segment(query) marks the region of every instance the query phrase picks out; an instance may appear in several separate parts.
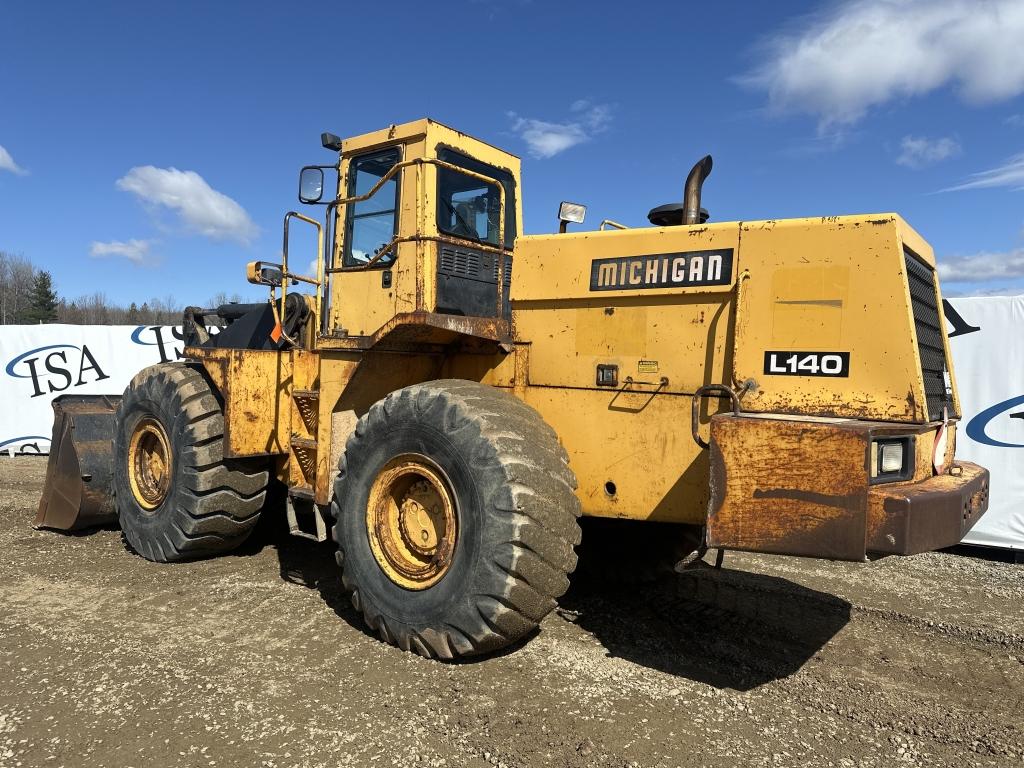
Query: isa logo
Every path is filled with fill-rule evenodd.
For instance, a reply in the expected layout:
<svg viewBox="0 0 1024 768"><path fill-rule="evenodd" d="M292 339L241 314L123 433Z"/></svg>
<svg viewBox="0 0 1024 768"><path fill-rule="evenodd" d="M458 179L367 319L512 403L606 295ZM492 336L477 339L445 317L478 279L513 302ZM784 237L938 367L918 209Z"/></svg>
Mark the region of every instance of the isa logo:
<svg viewBox="0 0 1024 768"><path fill-rule="evenodd" d="M1010 412L1024 405L1024 395L1018 395L994 404L981 410L968 421L965 430L967 437L978 443L999 448L1024 448L1024 444L1006 441L990 435L988 431L993 422L1004 427L1006 418L1024 418L1024 411L1013 413ZM944 299L943 304L944 315L951 328L947 330L949 339L981 331L981 327L974 325L962 316L949 301Z"/></svg>
<svg viewBox="0 0 1024 768"><path fill-rule="evenodd" d="M63 392L69 389L110 378L87 345L59 344L50 344L27 351L10 360L4 369L8 376L30 382L32 389L31 398Z"/></svg>
<svg viewBox="0 0 1024 768"><path fill-rule="evenodd" d="M183 358L184 340L183 328L179 326L137 326L131 334L131 342L142 346L155 348L159 358L157 362L163 363L175 361ZM221 329L208 326L207 331L214 336Z"/></svg>
<svg viewBox="0 0 1024 768"><path fill-rule="evenodd" d="M183 331L181 327L160 326L140 326L135 328L131 335L131 341L135 344L151 347L155 347L158 354L160 363L171 362L182 358L184 342Z"/></svg>
<svg viewBox="0 0 1024 768"><path fill-rule="evenodd" d="M1024 448L1024 444L1007 442L991 436L986 432L990 423L997 418L1007 414L1011 417L1024 417L1024 412L1016 414L1009 414L1010 411L1024 404L1024 395L1010 398L985 409L973 417L968 423L966 429L966 434L974 441L995 447L1012 448Z"/></svg>
<svg viewBox="0 0 1024 768"><path fill-rule="evenodd" d="M24 435L19 437L9 438L0 438L0 454L7 453L11 455L32 454L44 454L49 453L51 438L46 436L38 435Z"/></svg>

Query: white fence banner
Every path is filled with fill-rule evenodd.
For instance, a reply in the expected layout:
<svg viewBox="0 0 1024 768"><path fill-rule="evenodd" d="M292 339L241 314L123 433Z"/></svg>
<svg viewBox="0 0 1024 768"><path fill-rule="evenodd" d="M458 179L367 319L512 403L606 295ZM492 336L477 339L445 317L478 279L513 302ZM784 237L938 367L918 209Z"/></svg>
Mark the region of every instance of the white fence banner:
<svg viewBox="0 0 1024 768"><path fill-rule="evenodd" d="M1024 550L1024 475L1021 465L1024 457L1024 418L1013 418L1014 413L1024 415L1024 296L1009 297L957 298L947 300L945 310L963 418L958 426L956 456L985 466L991 473L990 508L965 538L966 543Z"/></svg>
<svg viewBox="0 0 1024 768"><path fill-rule="evenodd" d="M53 421L51 400L62 394L121 394L136 372L147 366L180 358L183 346L181 327L164 326L93 326L51 324L0 327L0 452L17 453L48 453Z"/></svg>
<svg viewBox="0 0 1024 768"><path fill-rule="evenodd" d="M1024 418L1013 418L1014 413L1024 413L1024 296L1014 297L966 298L948 300L945 307L963 413L958 430L957 456L986 466L992 474L990 508L964 541L970 543L1024 550L1024 476L1018 464L1024 457ZM48 453L52 424L51 399L61 394L120 394L137 371L149 365L180 358L182 349L181 327L159 326L107 326L39 325L35 326L0 326L0 453Z"/></svg>

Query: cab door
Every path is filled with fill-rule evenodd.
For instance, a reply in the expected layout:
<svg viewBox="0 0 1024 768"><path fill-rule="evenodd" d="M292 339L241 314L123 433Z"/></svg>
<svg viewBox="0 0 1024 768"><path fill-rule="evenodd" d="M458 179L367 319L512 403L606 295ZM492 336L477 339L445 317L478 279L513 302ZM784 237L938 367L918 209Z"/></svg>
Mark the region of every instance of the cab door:
<svg viewBox="0 0 1024 768"><path fill-rule="evenodd" d="M403 193L405 168L387 180L375 194L366 200L348 205L340 211L337 226L334 269L341 269L333 275L331 327L345 330L351 336L370 336L401 311L412 311L399 306L399 288L404 286L413 267L415 243L401 243L374 261L374 257L390 245L399 231L403 194L415 195L415 184ZM344 197L360 196L368 193L403 156L403 145L396 145L343 158L339 194ZM409 256L404 263L398 258L407 252ZM396 273L404 267L402 278Z"/></svg>

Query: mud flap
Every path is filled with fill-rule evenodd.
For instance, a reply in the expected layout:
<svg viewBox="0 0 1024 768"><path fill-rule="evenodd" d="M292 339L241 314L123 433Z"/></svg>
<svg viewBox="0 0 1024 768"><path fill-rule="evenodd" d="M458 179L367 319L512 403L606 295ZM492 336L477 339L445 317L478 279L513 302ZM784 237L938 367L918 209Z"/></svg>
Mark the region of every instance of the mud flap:
<svg viewBox="0 0 1024 768"><path fill-rule="evenodd" d="M112 450L117 406L121 395L64 395L53 400L54 422L46 478L34 527L64 530L75 530L113 522L116 517L112 491L114 466Z"/></svg>

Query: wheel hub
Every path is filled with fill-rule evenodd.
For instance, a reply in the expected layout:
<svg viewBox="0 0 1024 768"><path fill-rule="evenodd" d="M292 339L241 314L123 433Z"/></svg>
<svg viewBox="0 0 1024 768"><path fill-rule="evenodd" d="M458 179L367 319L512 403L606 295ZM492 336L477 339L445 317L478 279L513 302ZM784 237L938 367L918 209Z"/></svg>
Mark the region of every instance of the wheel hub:
<svg viewBox="0 0 1024 768"><path fill-rule="evenodd" d="M400 529L404 543L420 555L430 556L438 548L439 536L444 534L445 522L443 512L444 501L436 488L426 480L419 480L412 485L402 502L400 509Z"/></svg>
<svg viewBox="0 0 1024 768"><path fill-rule="evenodd" d="M457 519L454 500L448 481L442 470L424 456L408 454L392 459L381 469L371 488L367 508L367 524L371 549L382 570L395 583L412 590L426 589L439 581L447 572L453 557L457 535Z"/></svg>
<svg viewBox="0 0 1024 768"><path fill-rule="evenodd" d="M147 417L140 420L135 426L129 443L128 458L128 474L131 488L136 501L144 510L151 511L160 506L167 498L173 472L173 460L168 437L162 424L155 418Z"/></svg>

